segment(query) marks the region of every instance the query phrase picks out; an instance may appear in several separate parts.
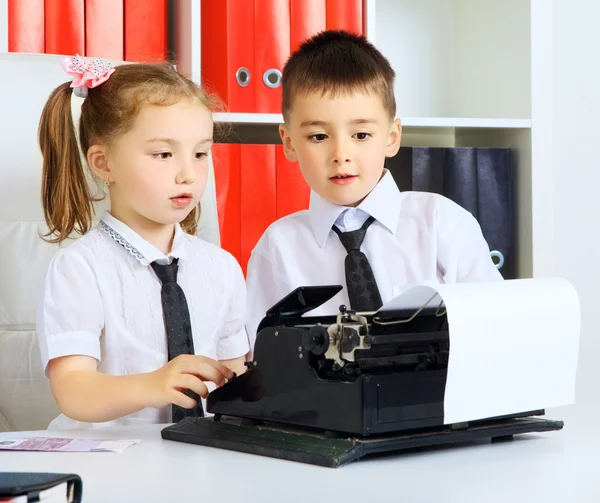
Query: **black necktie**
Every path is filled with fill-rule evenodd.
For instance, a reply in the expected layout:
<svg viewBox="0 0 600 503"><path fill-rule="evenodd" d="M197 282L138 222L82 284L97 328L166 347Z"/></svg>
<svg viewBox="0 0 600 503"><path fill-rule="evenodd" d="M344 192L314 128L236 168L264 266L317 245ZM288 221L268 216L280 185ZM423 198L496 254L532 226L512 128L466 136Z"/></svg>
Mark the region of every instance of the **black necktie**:
<svg viewBox="0 0 600 503"><path fill-rule="evenodd" d="M348 252L345 259L345 271L347 287L350 303L350 309L361 312L368 311L377 311L382 305L382 300L369 262L365 254L360 249L368 228L375 219L370 216L365 222L360 229L354 231L342 232L334 225L333 228L345 248Z"/></svg>
<svg viewBox="0 0 600 503"><path fill-rule="evenodd" d="M169 361L182 354L194 354L194 349L189 311L185 295L177 281L178 259L176 258L169 264L164 265L154 262L150 264L162 284L161 297L167 336L168 357ZM178 422L186 416L203 417L204 413L199 396L190 390L186 390L186 395L198 400L197 405L192 409L185 409L175 405L172 406L172 422Z"/></svg>

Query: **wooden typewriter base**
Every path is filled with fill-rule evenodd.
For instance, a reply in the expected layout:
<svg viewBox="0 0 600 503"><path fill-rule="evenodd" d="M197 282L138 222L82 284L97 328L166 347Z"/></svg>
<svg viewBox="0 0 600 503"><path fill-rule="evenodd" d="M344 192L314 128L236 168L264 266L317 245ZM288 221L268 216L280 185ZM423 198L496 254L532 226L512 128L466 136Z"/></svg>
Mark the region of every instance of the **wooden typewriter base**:
<svg viewBox="0 0 600 503"><path fill-rule="evenodd" d="M215 418L187 418L162 430L161 434L164 439L231 450L328 467L338 467L368 455L396 452L411 449L469 442L486 439L497 440L511 439L513 435L536 432L544 432L562 429L564 422L534 418L521 418L474 421L467 424L398 432L367 437L343 436L335 433L323 432L267 422L259 424L244 419L224 416Z"/></svg>

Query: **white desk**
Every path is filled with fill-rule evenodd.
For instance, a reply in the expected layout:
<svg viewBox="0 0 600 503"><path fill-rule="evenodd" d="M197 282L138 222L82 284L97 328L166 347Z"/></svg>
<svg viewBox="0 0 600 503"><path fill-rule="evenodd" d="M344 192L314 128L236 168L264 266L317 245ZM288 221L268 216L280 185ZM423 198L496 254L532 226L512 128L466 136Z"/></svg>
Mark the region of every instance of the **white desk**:
<svg viewBox="0 0 600 503"><path fill-rule="evenodd" d="M377 503L381 501L424 502L525 502L564 503L600 501L600 462L599 409L576 408L550 411L548 418L565 420L565 428L559 432L523 435L508 443L476 442L453 447L433 448L361 460L337 469L325 468L222 450L162 440L159 425L101 431L70 431L68 435L79 438L143 438L142 442L120 453L48 453L0 452L0 471L45 471L78 473L82 478L85 503L210 501L215 502L261 502L276 501L309 503L313 501ZM28 437L49 432L27 432Z"/></svg>

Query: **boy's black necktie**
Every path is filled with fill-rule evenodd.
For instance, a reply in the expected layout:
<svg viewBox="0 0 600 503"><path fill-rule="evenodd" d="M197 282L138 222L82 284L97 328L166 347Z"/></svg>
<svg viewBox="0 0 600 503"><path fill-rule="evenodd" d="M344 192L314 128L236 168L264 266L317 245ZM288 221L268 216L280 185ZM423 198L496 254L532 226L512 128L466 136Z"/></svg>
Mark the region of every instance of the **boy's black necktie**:
<svg viewBox="0 0 600 503"><path fill-rule="evenodd" d="M370 216L365 222L360 229L354 231L342 232L334 225L333 229L339 237L340 241L348 252L345 259L345 272L347 287L351 309L357 311L377 311L382 305L382 300L375 280L374 275L366 255L360 251L360 247L365 237L368 228L375 219Z"/></svg>
<svg viewBox="0 0 600 503"><path fill-rule="evenodd" d="M178 259L174 258L171 264L162 265L154 261L150 264L162 284L161 297L167 336L168 357L169 361L182 354L194 354L194 349L189 311L185 295L177 281ZM203 407L199 396L190 390L186 390L185 394L197 400L197 405L192 409L185 409L175 405L172 406L172 422L178 422L186 416L203 417Z"/></svg>

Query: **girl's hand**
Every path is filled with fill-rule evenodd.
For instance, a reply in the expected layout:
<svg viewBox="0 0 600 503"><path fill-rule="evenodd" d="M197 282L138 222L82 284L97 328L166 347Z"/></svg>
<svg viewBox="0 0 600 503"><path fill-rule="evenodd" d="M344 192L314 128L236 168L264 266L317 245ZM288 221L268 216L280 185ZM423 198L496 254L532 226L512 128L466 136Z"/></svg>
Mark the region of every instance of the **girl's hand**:
<svg viewBox="0 0 600 503"><path fill-rule="evenodd" d="M222 386L227 380L234 378L234 372L217 361L206 357L195 355L180 355L159 369L146 375L146 390L148 407L162 408L172 404L185 408L193 408L197 402L184 393L188 389L205 398L208 394L208 389L202 381L212 381L218 386Z"/></svg>

